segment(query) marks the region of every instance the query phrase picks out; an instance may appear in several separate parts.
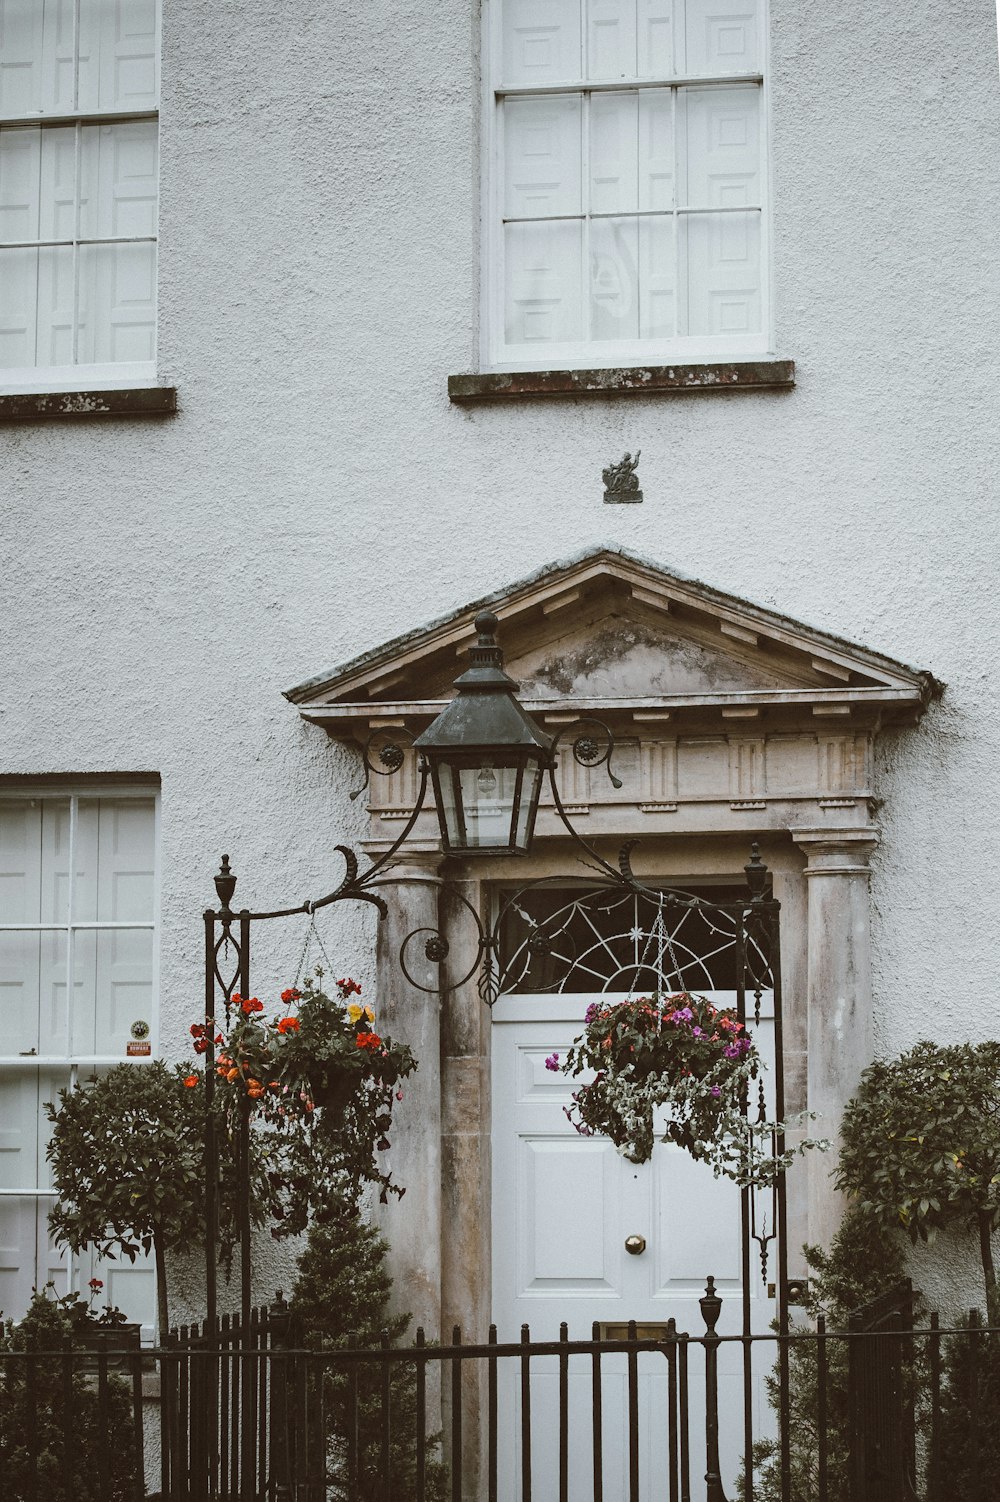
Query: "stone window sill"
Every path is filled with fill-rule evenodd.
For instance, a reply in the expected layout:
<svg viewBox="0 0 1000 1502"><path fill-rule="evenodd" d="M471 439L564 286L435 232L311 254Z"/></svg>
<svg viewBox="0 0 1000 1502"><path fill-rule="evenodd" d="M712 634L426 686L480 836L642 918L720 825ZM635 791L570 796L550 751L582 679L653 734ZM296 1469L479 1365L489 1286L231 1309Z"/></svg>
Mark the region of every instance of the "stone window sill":
<svg viewBox="0 0 1000 1502"><path fill-rule="evenodd" d="M792 360L767 359L723 363L518 372L474 373L448 376L448 392L451 402L460 404L544 397L607 397L637 395L679 395L730 391L785 390L795 386L795 368Z"/></svg>
<svg viewBox="0 0 1000 1502"><path fill-rule="evenodd" d="M46 420L161 416L177 413L177 393L175 387L155 387L95 391L0 394L0 423Z"/></svg>

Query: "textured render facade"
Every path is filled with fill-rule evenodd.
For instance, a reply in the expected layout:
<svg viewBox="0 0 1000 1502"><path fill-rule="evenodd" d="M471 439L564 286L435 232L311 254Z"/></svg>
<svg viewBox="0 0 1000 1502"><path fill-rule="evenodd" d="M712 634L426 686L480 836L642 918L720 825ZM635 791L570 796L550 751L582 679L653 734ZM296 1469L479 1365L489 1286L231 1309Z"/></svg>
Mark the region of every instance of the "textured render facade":
<svg viewBox="0 0 1000 1502"><path fill-rule="evenodd" d="M873 714L856 804L773 820L720 793L717 837L727 871L754 831L766 830L817 985L827 922L806 897L806 850L788 826L841 828L872 874L848 873L851 950L827 956L831 1001L847 993L867 1009L859 1044L896 1052L923 1035L947 1041L994 1036L1000 786L997 568L1000 126L995 17L988 1L823 12L801 0L772 0L769 28L773 357L795 362L795 387L451 402L448 378L480 370L482 106L479 7L460 2L255 7L175 0L163 17L158 381L177 390L177 414L10 422L1 425L4 672L0 716L0 772L15 786L67 774L157 774L161 786L158 1050L179 1057L202 995L200 921L220 852L230 852L244 901L263 906L320 895L340 879L335 843L384 839L384 828L346 795L360 781L358 752L304 717L281 694L571 556L618 551L924 673L945 686L907 726L881 728ZM396 1262L409 1303L426 1318L483 1323L488 1231L469 1196L449 1205L453 1160L488 1122L482 1015L445 1015L441 1094L431 1056L439 1025L400 991L375 997L428 1060L397 1149L414 1189L396 1219ZM323 929L334 964L376 991L376 936L370 912L335 909ZM618 508L602 504L601 467L640 447L643 504ZM288 984L303 935L270 932L257 948L257 987ZM484 1241L472 1280L451 1227ZM670 828L661 820L652 847L670 870ZM262 1258L258 1294L271 1294L277 1266ZM814 1031L803 1045L818 1060L827 1044Z"/></svg>

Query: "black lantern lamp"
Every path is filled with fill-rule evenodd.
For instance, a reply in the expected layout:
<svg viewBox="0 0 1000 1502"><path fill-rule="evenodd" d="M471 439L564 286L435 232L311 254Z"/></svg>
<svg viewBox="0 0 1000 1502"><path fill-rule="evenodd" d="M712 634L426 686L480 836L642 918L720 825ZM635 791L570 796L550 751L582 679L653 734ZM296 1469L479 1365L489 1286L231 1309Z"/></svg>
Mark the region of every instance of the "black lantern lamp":
<svg viewBox="0 0 1000 1502"><path fill-rule="evenodd" d="M530 848L544 771L551 763L552 739L535 724L514 696L519 686L503 671L503 656L495 635L499 622L493 612L483 611L475 619L479 642L470 649L471 665L455 682L457 695L413 744L425 759L431 774L445 852L449 854L526 854Z"/></svg>

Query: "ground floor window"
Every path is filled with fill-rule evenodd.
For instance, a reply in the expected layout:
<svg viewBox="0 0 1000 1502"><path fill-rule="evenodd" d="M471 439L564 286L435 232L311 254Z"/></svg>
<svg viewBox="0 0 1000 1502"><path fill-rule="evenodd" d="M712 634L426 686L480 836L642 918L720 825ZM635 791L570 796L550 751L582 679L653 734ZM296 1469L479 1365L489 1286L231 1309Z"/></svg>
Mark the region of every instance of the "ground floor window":
<svg viewBox="0 0 1000 1502"><path fill-rule="evenodd" d="M104 1282L102 1295L152 1332L155 1304L152 1265L73 1259L51 1244L46 1222L53 1199L45 1152L49 1129L43 1105L60 1091L125 1060L138 1042L156 1052L157 862L158 794L153 786L0 791L0 1308L9 1318L21 1316L34 1289L54 1281L58 1292L85 1288L91 1276Z"/></svg>

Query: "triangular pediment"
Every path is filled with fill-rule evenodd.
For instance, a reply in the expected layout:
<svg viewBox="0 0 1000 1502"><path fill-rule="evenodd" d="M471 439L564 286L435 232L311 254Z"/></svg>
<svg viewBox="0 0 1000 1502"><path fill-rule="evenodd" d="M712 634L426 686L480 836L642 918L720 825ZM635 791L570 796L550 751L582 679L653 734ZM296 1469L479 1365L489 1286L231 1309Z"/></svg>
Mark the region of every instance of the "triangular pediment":
<svg viewBox="0 0 1000 1502"><path fill-rule="evenodd" d="M599 712L615 719L766 717L777 725L816 714L900 722L916 719L938 688L933 676L653 565L623 551L601 548L550 567L285 692L306 718L324 724L333 735L352 736L389 717L415 724L428 720L451 695L451 687L474 636L473 618L487 605L498 615L508 670L520 683L523 703L554 713Z"/></svg>

